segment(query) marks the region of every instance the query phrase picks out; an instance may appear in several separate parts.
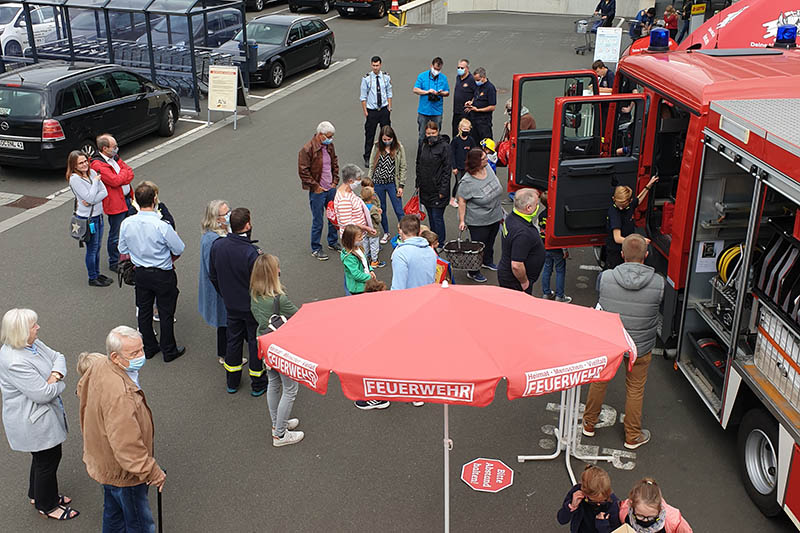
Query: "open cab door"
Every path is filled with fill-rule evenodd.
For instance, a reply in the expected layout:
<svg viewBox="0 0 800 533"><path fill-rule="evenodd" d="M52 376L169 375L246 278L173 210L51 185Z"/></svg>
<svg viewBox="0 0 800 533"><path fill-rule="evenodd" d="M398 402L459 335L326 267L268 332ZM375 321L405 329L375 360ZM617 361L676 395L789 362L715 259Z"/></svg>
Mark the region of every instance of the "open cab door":
<svg viewBox="0 0 800 533"><path fill-rule="evenodd" d="M567 96L580 96L595 95L599 93L598 77L592 70L573 71L527 74L518 74L513 77L511 126L508 135L511 144L508 165L509 171L508 188L509 192L526 187L533 187L542 190L547 190L551 139L553 134L552 123L554 105L556 98Z"/></svg>
<svg viewBox="0 0 800 533"><path fill-rule="evenodd" d="M556 100L553 122L550 162L550 181L548 189L548 222L546 228L546 248L557 248L605 244L607 234L606 225L607 213L611 206L614 187L621 185L632 187L634 196L638 193L637 182L646 101L644 95L634 94L581 97L563 97Z"/></svg>

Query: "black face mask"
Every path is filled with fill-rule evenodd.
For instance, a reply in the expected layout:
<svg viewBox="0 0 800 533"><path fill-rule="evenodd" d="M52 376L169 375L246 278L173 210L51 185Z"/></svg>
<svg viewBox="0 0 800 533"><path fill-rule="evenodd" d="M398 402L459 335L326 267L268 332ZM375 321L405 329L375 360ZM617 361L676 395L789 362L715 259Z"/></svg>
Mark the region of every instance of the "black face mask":
<svg viewBox="0 0 800 533"><path fill-rule="evenodd" d="M595 514L604 513L608 511L609 503L607 502L590 502L583 499L583 503L588 507L591 512Z"/></svg>
<svg viewBox="0 0 800 533"><path fill-rule="evenodd" d="M637 524L641 527L649 527L653 525L657 522L658 518L659 517L655 517L648 520L642 520L638 518L635 519Z"/></svg>
<svg viewBox="0 0 800 533"><path fill-rule="evenodd" d="M428 135L427 140L429 144L433 144L438 140L439 136L437 135L432 135L434 136L429 136Z"/></svg>

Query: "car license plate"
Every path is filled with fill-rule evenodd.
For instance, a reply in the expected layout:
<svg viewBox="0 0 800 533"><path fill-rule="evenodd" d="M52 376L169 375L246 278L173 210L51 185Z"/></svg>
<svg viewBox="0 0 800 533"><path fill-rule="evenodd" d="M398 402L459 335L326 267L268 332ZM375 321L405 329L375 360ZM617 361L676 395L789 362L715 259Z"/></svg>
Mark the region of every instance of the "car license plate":
<svg viewBox="0 0 800 533"><path fill-rule="evenodd" d="M0 148L8 148L18 150L24 150L24 146L23 142L17 141L0 140Z"/></svg>
<svg viewBox="0 0 800 533"><path fill-rule="evenodd" d="M355 9L352 7L350 7L346 9L348 10L346 11L350 12L354 12Z"/></svg>

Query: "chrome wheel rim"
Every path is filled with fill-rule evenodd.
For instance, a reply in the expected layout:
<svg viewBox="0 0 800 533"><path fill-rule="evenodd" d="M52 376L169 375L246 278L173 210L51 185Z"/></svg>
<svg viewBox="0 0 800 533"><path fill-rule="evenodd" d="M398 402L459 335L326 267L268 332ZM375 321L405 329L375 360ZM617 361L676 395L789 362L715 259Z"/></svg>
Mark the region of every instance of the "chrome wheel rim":
<svg viewBox="0 0 800 533"><path fill-rule="evenodd" d="M773 445L768 436L761 429L754 429L748 436L745 445L744 456L747 473L750 480L753 486L760 494L769 495L774 489L776 485L777 461Z"/></svg>

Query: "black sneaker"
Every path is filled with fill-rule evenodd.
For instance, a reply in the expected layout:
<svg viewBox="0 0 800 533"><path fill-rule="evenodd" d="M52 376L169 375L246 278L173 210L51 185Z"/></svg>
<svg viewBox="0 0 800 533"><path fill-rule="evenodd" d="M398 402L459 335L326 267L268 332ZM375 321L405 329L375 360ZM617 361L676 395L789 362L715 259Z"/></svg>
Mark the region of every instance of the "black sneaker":
<svg viewBox="0 0 800 533"><path fill-rule="evenodd" d="M110 280L106 281L102 281L99 277L95 279L87 281L89 286L98 287L107 287L111 285L112 281Z"/></svg>
<svg viewBox="0 0 800 533"><path fill-rule="evenodd" d="M337 252L339 252L342 250L342 246L337 242L336 243L328 245L328 248Z"/></svg>
<svg viewBox="0 0 800 533"><path fill-rule="evenodd" d="M327 261L330 257L324 252L325 251L321 249L319 250L312 251L311 255L317 258L318 260L323 261Z"/></svg>
<svg viewBox="0 0 800 533"><path fill-rule="evenodd" d="M354 402L355 406L361 410L384 409L390 407L390 401L371 400L365 401L359 400Z"/></svg>
<svg viewBox="0 0 800 533"><path fill-rule="evenodd" d="M97 279L98 279L102 281L107 281L111 283L113 283L114 280L101 274L99 274Z"/></svg>
<svg viewBox="0 0 800 533"><path fill-rule="evenodd" d="M113 272L117 273L118 269L117 264L113 264L115 265L109 265L109 270Z"/></svg>

